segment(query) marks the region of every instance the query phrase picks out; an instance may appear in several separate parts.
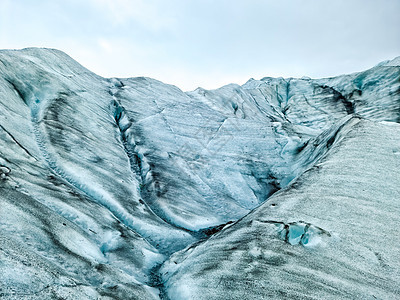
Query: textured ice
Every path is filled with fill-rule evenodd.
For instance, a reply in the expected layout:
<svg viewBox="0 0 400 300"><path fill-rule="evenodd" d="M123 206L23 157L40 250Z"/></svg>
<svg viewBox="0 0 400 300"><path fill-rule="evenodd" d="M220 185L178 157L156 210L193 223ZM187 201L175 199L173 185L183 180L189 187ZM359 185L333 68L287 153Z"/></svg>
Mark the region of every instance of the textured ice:
<svg viewBox="0 0 400 300"><path fill-rule="evenodd" d="M367 71L325 79L265 78L258 80L251 79L242 86L232 84L210 91L200 88L186 93L173 86L148 78L102 78L84 68L64 53L56 50L31 48L18 51L0 50L0 297L7 299L41 299L45 298L86 299L110 298L127 299L169 299L340 298L395 298L399 296L398 233L399 166L400 76L399 58L382 63Z"/></svg>
<svg viewBox="0 0 400 300"><path fill-rule="evenodd" d="M400 164L399 156L392 151L400 146L400 125L390 126L352 118L345 126L349 131L345 139L338 143L318 163L286 188L274 194L269 200L233 225L219 232L204 242L176 253L164 264L161 270L169 297L173 299L274 299L375 299L395 299L399 297L400 264L399 258L400 248L398 244L399 233L397 229L400 223L399 188L400 177L398 171Z"/></svg>

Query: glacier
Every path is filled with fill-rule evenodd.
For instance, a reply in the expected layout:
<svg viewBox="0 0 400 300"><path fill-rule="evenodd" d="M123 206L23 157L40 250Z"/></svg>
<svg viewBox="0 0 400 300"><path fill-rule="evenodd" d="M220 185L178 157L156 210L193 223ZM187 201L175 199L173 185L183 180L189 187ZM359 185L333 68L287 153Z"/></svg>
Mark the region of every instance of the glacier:
<svg viewBox="0 0 400 300"><path fill-rule="evenodd" d="M366 71L329 78L273 78L251 79L243 85L230 84L215 90L197 89L189 92L147 77L125 78L103 78L89 71L64 53L55 49L29 48L21 50L0 50L0 299L337 299L395 299L400 297L400 247L398 243L400 218L400 57L381 63Z"/></svg>

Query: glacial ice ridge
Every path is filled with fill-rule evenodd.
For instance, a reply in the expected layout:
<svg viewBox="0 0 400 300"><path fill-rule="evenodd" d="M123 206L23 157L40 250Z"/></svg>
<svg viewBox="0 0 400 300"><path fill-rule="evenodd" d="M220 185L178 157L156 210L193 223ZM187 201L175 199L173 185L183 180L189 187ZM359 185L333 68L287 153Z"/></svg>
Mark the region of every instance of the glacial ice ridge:
<svg viewBox="0 0 400 300"><path fill-rule="evenodd" d="M324 79L299 78L275 78L251 79L243 85L231 84L215 90L198 89L188 92L150 78L103 78L87 70L63 52L51 49L0 50L0 299L350 299L394 299L400 297L400 248L398 244L400 219L400 57L382 63L366 71Z"/></svg>

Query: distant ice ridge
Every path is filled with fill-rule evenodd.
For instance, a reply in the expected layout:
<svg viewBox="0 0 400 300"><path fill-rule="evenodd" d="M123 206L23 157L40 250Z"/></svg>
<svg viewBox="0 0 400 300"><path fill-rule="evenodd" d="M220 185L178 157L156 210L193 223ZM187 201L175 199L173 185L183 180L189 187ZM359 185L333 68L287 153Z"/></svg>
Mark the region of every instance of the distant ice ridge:
<svg viewBox="0 0 400 300"><path fill-rule="evenodd" d="M85 69L65 54L57 50L31 48L18 51L0 50L0 251L3 274L0 278L0 296L9 299L24 297L39 298L96 299L100 297L150 299L216 299L229 294L237 298L266 297L313 298L351 298L355 295L391 299L399 294L389 277L397 279L395 253L400 253L397 245L381 237L390 234L395 241L399 234L389 230L397 227L398 173L398 123L400 119L400 75L399 58L382 63L367 71L325 79L270 78L252 79L242 86L232 84L210 91L199 88L185 93L173 86L148 78L102 78ZM301 289L315 284L308 281L312 272L320 272L313 279L319 288ZM381 286L370 283L363 274L370 274ZM375 237L360 240L358 232ZM369 282L366 288L357 278ZM268 287L259 282L269 282Z"/></svg>

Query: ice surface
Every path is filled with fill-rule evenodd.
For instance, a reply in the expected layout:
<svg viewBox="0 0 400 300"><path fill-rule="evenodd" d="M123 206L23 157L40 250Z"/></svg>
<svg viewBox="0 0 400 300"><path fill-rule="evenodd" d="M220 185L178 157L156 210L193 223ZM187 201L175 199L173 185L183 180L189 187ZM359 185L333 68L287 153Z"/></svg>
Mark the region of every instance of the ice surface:
<svg viewBox="0 0 400 300"><path fill-rule="evenodd" d="M330 286L312 297L339 295L350 298L358 292L366 297L393 298L399 291L387 280L389 272L396 279L396 232L389 228L397 228L398 174L393 171L399 160L398 123L400 119L400 75L398 58L363 72L326 79L264 78L260 80L252 79L242 86L231 84L209 92L201 88L185 93L175 87L150 78L102 78L84 68L64 53L56 50L31 48L18 51L0 50L0 253L1 257L0 296L8 299L21 297L40 298L92 299L102 298L173 299L224 298L232 290L231 297L304 296L306 291L300 287L310 278L322 286ZM369 282L365 274L371 274L381 286L356 282L355 278ZM343 286L350 286L348 293L343 295ZM309 261L317 255L315 266ZM370 223L371 215L378 219Z"/></svg>
<svg viewBox="0 0 400 300"><path fill-rule="evenodd" d="M222 299L228 295L230 299L345 299L397 299L400 294L399 236L400 208L398 200L400 195L399 177L400 158L391 150L400 146L400 125L378 124L364 120L347 123L349 131L345 139L336 144L316 165L286 188L274 194L269 200L236 223L221 231L202 243L174 254L161 269L170 299Z"/></svg>

